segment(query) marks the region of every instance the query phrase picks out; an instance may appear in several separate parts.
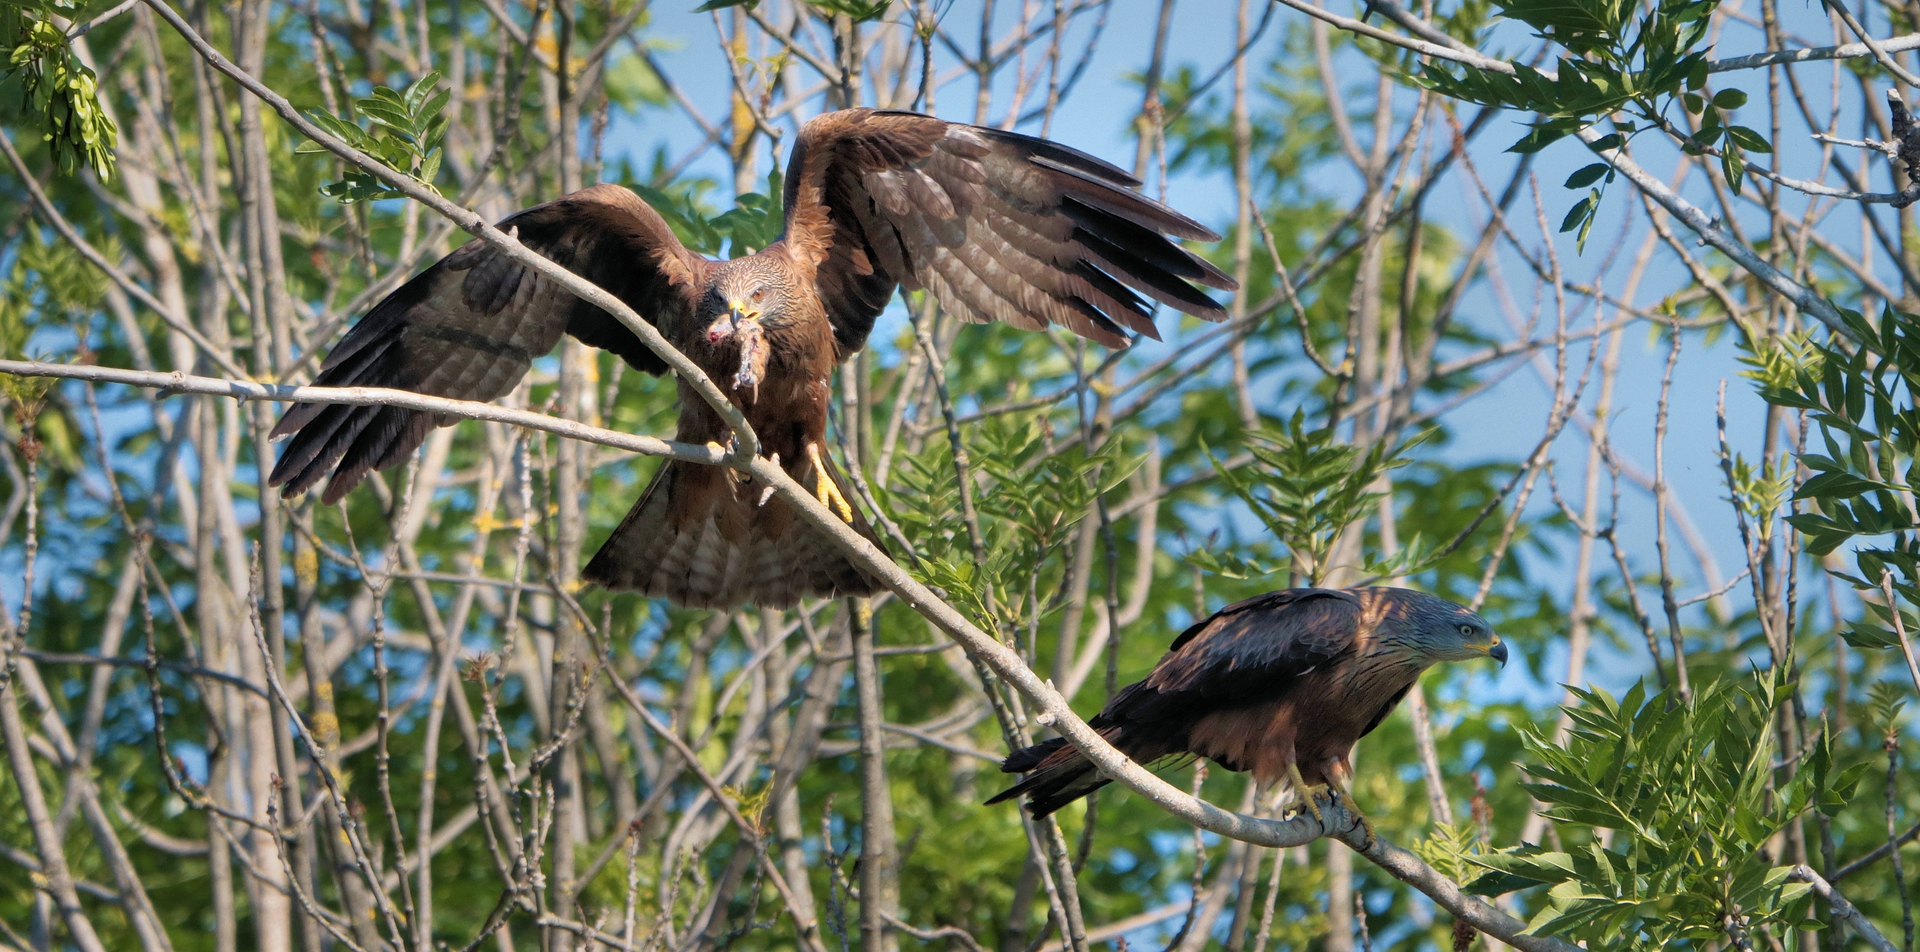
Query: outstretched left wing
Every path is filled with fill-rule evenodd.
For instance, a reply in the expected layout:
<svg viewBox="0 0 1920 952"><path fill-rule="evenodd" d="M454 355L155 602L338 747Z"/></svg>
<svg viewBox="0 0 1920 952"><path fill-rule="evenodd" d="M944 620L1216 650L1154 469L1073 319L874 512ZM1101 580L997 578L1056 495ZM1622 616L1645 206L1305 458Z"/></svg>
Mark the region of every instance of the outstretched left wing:
<svg viewBox="0 0 1920 952"><path fill-rule="evenodd" d="M611 314L581 300L477 238L442 259L379 302L328 354L314 383L321 386L368 386L397 388L435 396L484 401L505 395L523 378L534 359L549 352L564 334L615 353L638 370L660 375L668 366ZM523 211L500 223L516 231L522 244L602 287L659 327L690 319L707 267L706 260L684 248L661 217L629 189L603 183ZM454 422L437 414L398 407L300 403L291 406L273 430L274 437L292 434L269 479L298 494L332 474L321 499L328 505L338 501L370 472L402 462L438 426Z"/></svg>
<svg viewBox="0 0 1920 952"><path fill-rule="evenodd" d="M1001 321L1031 331L1057 324L1110 347L1126 347L1130 331L1158 339L1147 298L1210 321L1224 320L1226 312L1194 284L1233 291L1236 283L1219 269L1165 237L1219 240L1207 227L1137 192L1138 180L1111 164L1057 143L1005 131L954 123L913 113L851 109L821 116L805 124L792 154L785 190L788 251L813 271L843 357L859 349L897 285L929 290L949 312L971 322Z"/></svg>

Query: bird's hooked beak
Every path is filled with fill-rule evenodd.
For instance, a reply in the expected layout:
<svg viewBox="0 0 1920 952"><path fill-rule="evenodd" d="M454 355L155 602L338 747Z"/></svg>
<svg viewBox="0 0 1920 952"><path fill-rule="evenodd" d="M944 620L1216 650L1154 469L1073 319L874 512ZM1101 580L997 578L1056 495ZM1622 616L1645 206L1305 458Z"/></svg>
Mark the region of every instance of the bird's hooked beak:
<svg viewBox="0 0 1920 952"><path fill-rule="evenodd" d="M1485 650L1489 657L1499 662L1503 669L1509 658L1509 652L1506 644L1500 640L1497 635L1492 635L1492 640Z"/></svg>
<svg viewBox="0 0 1920 952"><path fill-rule="evenodd" d="M757 321L762 317L762 311L757 308L751 308L737 300L729 300L727 313L712 322L707 331L709 344L716 344L738 334L744 324Z"/></svg>

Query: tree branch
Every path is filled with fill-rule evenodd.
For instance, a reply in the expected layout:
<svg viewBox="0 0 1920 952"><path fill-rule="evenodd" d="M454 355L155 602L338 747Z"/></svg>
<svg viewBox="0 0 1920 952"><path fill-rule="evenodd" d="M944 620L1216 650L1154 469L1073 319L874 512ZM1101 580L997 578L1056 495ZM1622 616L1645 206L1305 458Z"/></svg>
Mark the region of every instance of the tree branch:
<svg viewBox="0 0 1920 952"><path fill-rule="evenodd" d="M1788 880L1811 884L1815 893L1830 903L1835 919L1846 924L1879 952L1898 952L1896 946L1888 939L1855 907L1826 880L1803 863L1794 867L1787 875Z"/></svg>
<svg viewBox="0 0 1920 952"><path fill-rule="evenodd" d="M1323 805L1324 822L1307 814L1282 822L1227 811L1183 792L1122 754L1075 714L1065 698L1023 663L1013 650L981 630L902 569L772 461L757 455L746 464L749 473L780 495L807 521L834 541L854 561L1034 703L1037 723L1054 727L1103 772L1177 818L1220 835L1265 847L1297 847L1327 835L1337 836L1391 874L1417 888L1476 929L1528 952L1574 952L1577 947L1558 939L1525 934L1526 924L1465 893L1414 855L1381 840L1366 849L1355 817L1337 806ZM397 406L519 426L639 453L713 465L725 464L729 457L716 447L700 447L609 430L524 411L379 388L298 387L99 367L0 360L0 374L91 380L248 399Z"/></svg>
<svg viewBox="0 0 1920 952"><path fill-rule="evenodd" d="M565 289L583 301L610 313L687 382L729 426L735 441L734 464L758 453L758 441L744 415L696 363L673 347L655 326L640 317L623 300L521 244L516 237L501 231L476 212L458 205L428 186L373 159L312 123L282 96L233 63L194 30L165 0L144 0L191 45L205 61L269 105L283 119L302 134L345 161L375 176L393 189L433 209L518 262Z"/></svg>

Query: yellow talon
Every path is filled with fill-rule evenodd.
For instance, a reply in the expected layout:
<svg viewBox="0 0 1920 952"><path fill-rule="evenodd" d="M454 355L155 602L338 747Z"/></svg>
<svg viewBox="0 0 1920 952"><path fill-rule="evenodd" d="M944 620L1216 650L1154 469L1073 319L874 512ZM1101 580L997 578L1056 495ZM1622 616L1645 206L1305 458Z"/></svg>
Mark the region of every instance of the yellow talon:
<svg viewBox="0 0 1920 952"><path fill-rule="evenodd" d="M829 474L817 444L809 444L807 450L815 475L815 490L817 498L825 505L839 514L843 521L853 523L853 511L850 504L838 489Z"/></svg>
<svg viewBox="0 0 1920 952"><path fill-rule="evenodd" d="M1295 763L1289 763L1287 768L1289 781L1295 793L1302 801L1306 809L1323 825L1326 819L1315 801L1316 793L1329 789L1324 785L1307 785Z"/></svg>

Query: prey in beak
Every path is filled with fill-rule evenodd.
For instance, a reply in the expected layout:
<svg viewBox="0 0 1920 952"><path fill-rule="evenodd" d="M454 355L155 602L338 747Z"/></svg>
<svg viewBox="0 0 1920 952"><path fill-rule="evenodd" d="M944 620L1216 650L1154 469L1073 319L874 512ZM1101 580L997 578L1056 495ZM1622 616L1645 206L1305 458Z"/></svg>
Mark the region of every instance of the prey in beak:
<svg viewBox="0 0 1920 952"><path fill-rule="evenodd" d="M750 308L738 300L728 301L728 311L714 320L707 329L707 339L711 345L733 338L738 348L739 360L732 384L733 390L748 389L748 403L757 402L758 383L765 372L770 351L761 321L762 313L758 308Z"/></svg>

